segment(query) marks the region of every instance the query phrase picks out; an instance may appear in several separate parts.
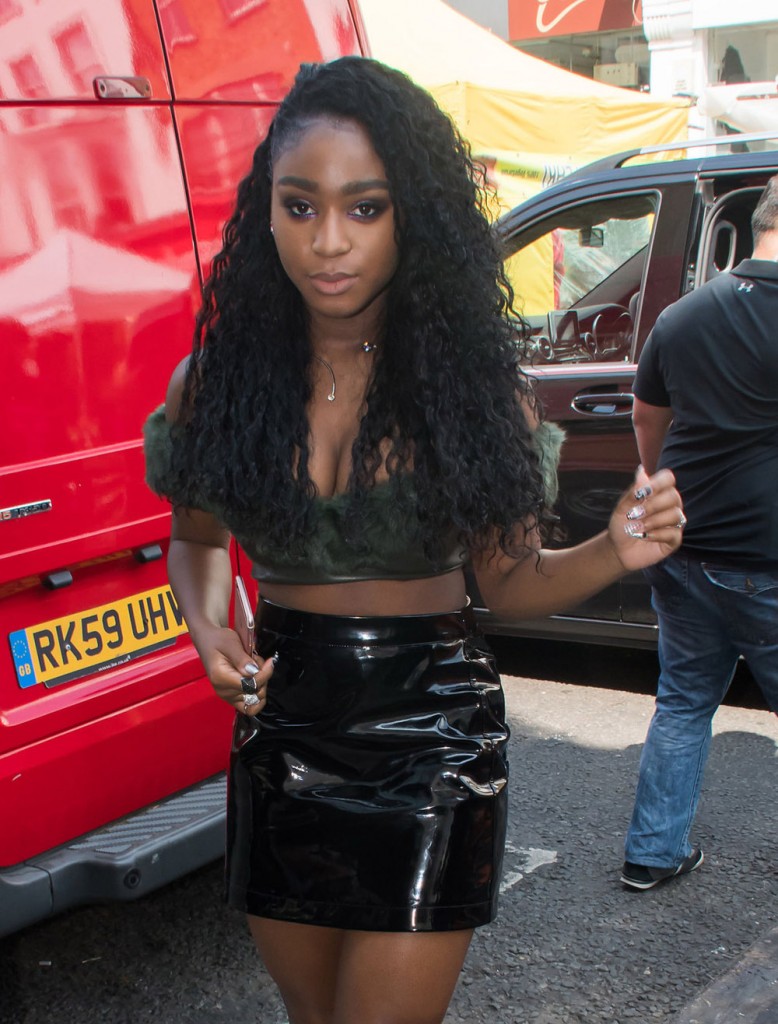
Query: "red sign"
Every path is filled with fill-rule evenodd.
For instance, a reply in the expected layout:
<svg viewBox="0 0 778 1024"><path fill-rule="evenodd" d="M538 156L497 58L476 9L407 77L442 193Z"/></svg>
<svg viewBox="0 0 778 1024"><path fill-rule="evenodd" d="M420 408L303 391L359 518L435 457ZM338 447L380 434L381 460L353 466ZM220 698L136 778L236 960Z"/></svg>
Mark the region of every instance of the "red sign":
<svg viewBox="0 0 778 1024"><path fill-rule="evenodd" d="M642 0L509 0L509 38L515 41L559 35L629 28L642 24Z"/></svg>

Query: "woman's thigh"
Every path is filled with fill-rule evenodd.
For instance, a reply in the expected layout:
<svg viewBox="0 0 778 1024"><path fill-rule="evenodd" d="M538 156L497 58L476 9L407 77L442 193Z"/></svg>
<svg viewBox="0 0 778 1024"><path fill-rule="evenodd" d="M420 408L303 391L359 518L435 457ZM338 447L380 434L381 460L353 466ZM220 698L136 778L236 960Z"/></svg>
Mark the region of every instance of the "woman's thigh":
<svg viewBox="0 0 778 1024"><path fill-rule="evenodd" d="M350 931L345 934L340 963L333 1024L440 1024L446 1014L472 938L472 929L442 932L391 933Z"/></svg>
<svg viewBox="0 0 778 1024"><path fill-rule="evenodd" d="M278 988L288 1011L290 1024L332 1024L338 973L345 932L339 929L280 921L248 915L249 928L265 967Z"/></svg>
<svg viewBox="0 0 778 1024"><path fill-rule="evenodd" d="M249 926L265 966L280 990L289 1014L290 1024L438 1024L443 1020L460 973L472 936L472 930L409 933L352 931L298 924L249 916Z"/></svg>

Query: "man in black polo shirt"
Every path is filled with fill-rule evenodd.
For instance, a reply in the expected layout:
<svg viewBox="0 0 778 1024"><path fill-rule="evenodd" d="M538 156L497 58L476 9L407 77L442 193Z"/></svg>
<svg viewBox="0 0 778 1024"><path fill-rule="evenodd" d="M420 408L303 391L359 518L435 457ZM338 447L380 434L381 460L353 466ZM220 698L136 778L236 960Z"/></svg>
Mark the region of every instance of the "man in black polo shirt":
<svg viewBox="0 0 778 1024"><path fill-rule="evenodd" d="M664 466L674 470L687 521L682 545L677 553L646 572L658 620L660 672L655 711L643 748L634 811L627 836L621 882L640 891L700 866L704 854L688 842L710 743L712 719L732 680L739 654L743 656L773 710L778 711L778 178L771 178L753 214L754 256L679 300L660 315L641 356L635 381L633 422L642 463L649 474ZM640 505L630 527L639 530Z"/></svg>

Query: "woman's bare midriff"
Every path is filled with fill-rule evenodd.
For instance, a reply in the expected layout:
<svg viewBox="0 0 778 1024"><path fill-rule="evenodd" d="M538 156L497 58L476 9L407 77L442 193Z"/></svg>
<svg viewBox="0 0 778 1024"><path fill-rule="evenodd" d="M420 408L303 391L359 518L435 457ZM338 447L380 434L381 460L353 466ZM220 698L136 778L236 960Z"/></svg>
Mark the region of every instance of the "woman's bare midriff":
<svg viewBox="0 0 778 1024"><path fill-rule="evenodd" d="M402 581L376 580L321 585L279 584L264 583L260 585L260 595L273 603L298 610L324 614L355 616L388 616L445 613L461 609L466 603L464 576L460 569L440 576Z"/></svg>

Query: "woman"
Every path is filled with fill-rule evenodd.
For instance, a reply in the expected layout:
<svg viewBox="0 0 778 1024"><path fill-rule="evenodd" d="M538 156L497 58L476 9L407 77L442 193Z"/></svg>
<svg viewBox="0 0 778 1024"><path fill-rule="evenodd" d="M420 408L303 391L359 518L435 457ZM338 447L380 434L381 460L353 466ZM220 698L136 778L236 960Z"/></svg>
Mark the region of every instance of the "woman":
<svg viewBox="0 0 778 1024"><path fill-rule="evenodd" d="M193 355L173 373L164 409L151 417L147 430L149 483L174 501L168 574L215 692L238 710L229 783L227 899L247 913L257 946L286 1003L291 1024L425 1024L443 1019L474 928L493 918L505 830L506 732L501 689L491 656L470 623L462 566L469 559L486 603L501 616L541 616L576 603L624 574L668 555L680 541L681 505L670 473L640 477L616 509L608 531L571 551L541 551L538 531L544 507L542 433L530 383L520 370L516 317L510 317L510 291L481 205L479 179L462 142L432 99L402 75L362 58L302 69L242 185L205 293ZM252 558L261 593L255 658L249 661L228 621L231 534Z"/></svg>

